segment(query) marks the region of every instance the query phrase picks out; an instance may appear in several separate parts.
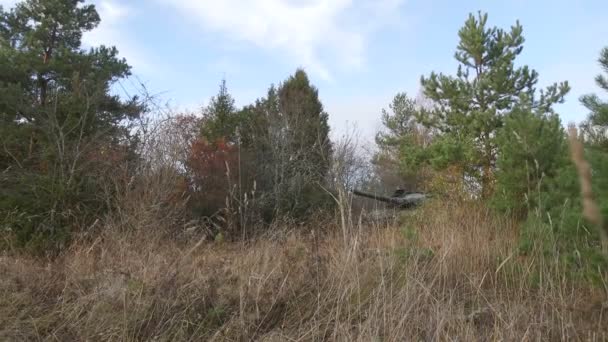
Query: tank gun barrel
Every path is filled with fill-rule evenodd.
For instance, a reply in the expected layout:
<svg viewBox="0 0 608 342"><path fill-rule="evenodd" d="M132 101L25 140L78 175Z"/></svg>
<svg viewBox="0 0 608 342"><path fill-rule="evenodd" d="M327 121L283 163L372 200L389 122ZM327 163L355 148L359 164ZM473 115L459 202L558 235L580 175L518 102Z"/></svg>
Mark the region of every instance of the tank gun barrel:
<svg viewBox="0 0 608 342"><path fill-rule="evenodd" d="M391 197L379 195L362 191L355 189L352 194L359 196L369 198L378 201L388 203L394 206L402 208L408 208L413 207L419 204L425 200L428 196L422 193L409 193L402 196L396 197Z"/></svg>
<svg viewBox="0 0 608 342"><path fill-rule="evenodd" d="M392 203L394 203L393 198L376 194L364 192L356 189L353 192L355 195L372 199L383 202Z"/></svg>

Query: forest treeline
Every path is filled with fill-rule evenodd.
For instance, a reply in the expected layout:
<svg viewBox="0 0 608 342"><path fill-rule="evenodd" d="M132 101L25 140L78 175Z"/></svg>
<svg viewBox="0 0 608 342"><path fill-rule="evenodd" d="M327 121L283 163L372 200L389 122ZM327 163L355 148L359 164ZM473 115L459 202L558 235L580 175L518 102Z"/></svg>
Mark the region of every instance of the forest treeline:
<svg viewBox="0 0 608 342"><path fill-rule="evenodd" d="M606 266L601 247L602 229L584 219L578 173L570 158L567 133L553 105L563 102L570 89L566 79L539 90L537 71L517 62L525 43L522 26L517 22L507 30L489 25L487 13L470 14L459 32L455 55L459 67L451 74L431 73L420 78L423 97L414 98L400 92L382 113L384 129L376 135L377 151L368 170L351 141L330 141L328 118L316 88L301 68L251 104L238 109L224 79L218 92L200 112L149 121L154 108L146 96L117 96L112 88L131 75L131 68L115 47L82 48L82 34L96 28L101 20L94 6L81 0L26 0L0 12L0 225L3 248L43 252L56 251L68 245L74 233L93 228L98 222L146 199L160 219L179 206L179 221L209 220L213 234L232 239L246 238L268 229L279 219L305 224L309 218L335 214L342 195L355 186L371 188L382 183L430 192L441 200L482 201L490 208L521 221L521 251L536 243L558 244L559 257L578 269L597 269L598 265ZM591 163L593 190L605 218L608 214L608 103L592 93L580 99L591 114L578 128L578 137L584 144L585 159ZM608 48L603 49L598 60L605 73L594 78L598 86L608 92ZM162 183L164 191L151 194L152 187ZM125 204L127 192L136 194Z"/></svg>

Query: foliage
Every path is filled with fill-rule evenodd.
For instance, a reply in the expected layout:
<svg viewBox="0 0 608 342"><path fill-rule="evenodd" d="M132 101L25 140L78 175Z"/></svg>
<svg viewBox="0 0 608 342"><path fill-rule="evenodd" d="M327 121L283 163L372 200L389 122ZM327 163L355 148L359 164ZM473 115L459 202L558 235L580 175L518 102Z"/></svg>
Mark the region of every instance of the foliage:
<svg viewBox="0 0 608 342"><path fill-rule="evenodd" d="M396 186L412 188L412 190L421 186L423 181L423 165L426 158L426 147L430 144L432 137L432 131L416 122L416 115L422 108L420 104L405 93L398 93L389 105L389 110L382 109L382 122L385 129L376 135L376 141L379 151L375 154L373 163L376 167L376 173L380 175L383 183L395 183L387 173L385 169L399 169L399 174Z"/></svg>
<svg viewBox="0 0 608 342"><path fill-rule="evenodd" d="M587 121L592 125L603 126L608 126L608 102L600 99L597 95L593 94L582 96L581 100L582 104L591 112ZM598 61L602 69L607 75L597 75L595 79L597 86L607 92L608 92L608 47L605 47L601 52Z"/></svg>
<svg viewBox="0 0 608 342"><path fill-rule="evenodd" d="M541 158L541 163L546 169L542 179L536 179L539 185L535 192L529 190L528 195L537 197L536 210L528 219L522 230L522 250L528 252L533 242L542 243L547 254L561 257L571 274L590 278L601 283L601 276L608 266L608 262L600 247L599 230L583 219L579 176L572 162L568 160L565 148L558 147L563 144L563 135L558 137L554 134L548 134L555 137L552 143L544 133L537 131L530 134L530 143L541 151L535 155ZM601 132L605 127L601 119L605 110L605 104L595 95L587 95L580 100L591 112L587 121L582 124L583 130L582 138L586 138L585 158L591 166L592 174L592 188L602 216L607 218L608 212L608 151L605 144L605 139ZM530 132L529 128L539 127L533 120L528 120L521 125L529 127L525 130L521 128L518 130ZM546 227L551 234L534 234L540 227ZM605 49L599 61L608 66L607 53ZM605 85L605 78L599 75L596 80L600 86ZM552 160L552 166L543 163ZM547 240L547 236L552 236L552 241Z"/></svg>
<svg viewBox="0 0 608 342"><path fill-rule="evenodd" d="M310 182L323 182L331 161L331 144L329 138L329 132L328 115L324 110L318 96L318 91L310 82L307 75L303 70L299 69L284 82L280 86L277 93L279 102L279 113L285 120L285 139L292 158L301 161L300 166L294 169L292 173L309 173L311 177Z"/></svg>
<svg viewBox="0 0 608 342"><path fill-rule="evenodd" d="M228 143L238 143L238 128L241 123L239 120L233 98L227 89L226 80L222 80L218 94L210 99L210 103L203 111L203 118L201 128L201 136L210 141L215 141L220 139L224 140Z"/></svg>
<svg viewBox="0 0 608 342"><path fill-rule="evenodd" d="M381 147L387 148L400 146L404 137L411 135L417 130L417 124L415 116L419 107L414 99L408 97L407 93L397 93L389 106L389 110L382 108L381 119L385 130L380 132L376 136L376 143Z"/></svg>
<svg viewBox="0 0 608 342"><path fill-rule="evenodd" d="M546 187L560 169L569 162L565 136L559 117L555 114L547 114L536 112L526 106L518 106L504 118L504 127L498 132L497 143L501 151L497 161L496 181L496 191L493 198L494 205L505 212L523 217L529 208L537 208L542 205L538 198L538 192L546 192Z"/></svg>
<svg viewBox="0 0 608 342"><path fill-rule="evenodd" d="M539 98L535 99L535 89L538 79L538 73L526 66L516 67L515 60L522 51L524 41L521 24L517 23L508 32L496 27L487 28L487 14L480 14L476 17L471 14L459 32L460 41L455 56L459 64L456 76L450 76L433 72L429 77L422 77L421 82L426 96L434 102L434 109L420 111L419 121L429 127L433 127L449 137L447 141L458 142L459 148L469 148L469 152L460 152L449 157L438 157L443 161L466 156L473 159L461 161L465 168L465 176L474 177L481 185L483 197L487 197L492 194L497 155L500 153L496 140L497 134L504 124L504 117L524 99L531 103L533 107L549 112L553 104L562 101L569 88L567 83L555 84L540 92ZM430 150L439 153L452 153L452 149L439 148Z"/></svg>
<svg viewBox="0 0 608 342"><path fill-rule="evenodd" d="M582 125L583 138L587 144L586 154L592 168L592 178L594 189L594 195L599 207L601 215L604 221L602 227L601 218L599 225L596 221L596 229L608 231L608 102L600 99L596 94L582 96L581 101L590 112L588 119ZM599 63L603 71L608 74L608 46L601 51ZM604 75L596 75L595 81L599 88L608 92L608 78Z"/></svg>
<svg viewBox="0 0 608 342"><path fill-rule="evenodd" d="M124 101L110 92L112 84L130 75L130 68L124 59L120 59L116 48L103 46L86 51L81 48L82 34L96 27L101 22L95 7L78 1L30 0L18 4L8 12L0 10L0 133L2 148L0 155L0 167L3 171L1 190L0 217L15 211L17 219L7 221L3 227L15 232L21 245L36 241L43 241L52 245L55 237L63 244L75 226L82 226L106 207L107 203L99 194L105 192L104 171L136 160L134 149L137 142L125 122L138 118L145 109L137 97Z"/></svg>
<svg viewBox="0 0 608 342"><path fill-rule="evenodd" d="M244 107L239 116L243 122L242 145L253 164L248 179L255 179L264 215L267 219L280 216L291 216L302 220L310 211L326 206L329 202L329 197L321 187L326 184L332 156L332 147L329 137L328 115L318 97L318 91L310 82L305 72L300 69L277 87L271 86L266 97L257 100L254 104Z"/></svg>
<svg viewBox="0 0 608 342"><path fill-rule="evenodd" d="M587 157L592 166L594 187L598 202L603 215L604 219L608 221L608 101L599 99L598 95L587 95L582 97L581 101L590 111L589 117L583 125L583 135L587 134L588 138L587 145ZM608 46L601 51L599 62L603 70L607 75L597 75L595 79L598 86L605 91L608 92Z"/></svg>
<svg viewBox="0 0 608 342"><path fill-rule="evenodd" d="M254 216L263 218L267 223L283 215L301 219L311 211L327 205L329 197L321 187L326 184L332 153L326 112L318 98L318 90L311 84L304 70L298 70L277 88L271 85L266 96L239 110L235 109L234 100L228 91L225 80L221 83L219 93L211 99L210 104L205 110L201 122L201 133L191 146L191 152L187 166L194 185L193 202L201 215L208 215L228 205L225 198L235 199L238 206L249 206L248 210L258 211ZM252 208L251 199L256 196L256 205ZM242 214L240 220L245 220Z"/></svg>
<svg viewBox="0 0 608 342"><path fill-rule="evenodd" d="M192 143L189 157L186 164L187 169L191 177L191 188L193 195L190 200L193 209L196 214L204 216L211 216L219 211L226 206L226 202L233 187L237 185L238 175L240 171L238 167L238 151L236 146L228 144L220 139L212 144L202 139L197 139Z"/></svg>

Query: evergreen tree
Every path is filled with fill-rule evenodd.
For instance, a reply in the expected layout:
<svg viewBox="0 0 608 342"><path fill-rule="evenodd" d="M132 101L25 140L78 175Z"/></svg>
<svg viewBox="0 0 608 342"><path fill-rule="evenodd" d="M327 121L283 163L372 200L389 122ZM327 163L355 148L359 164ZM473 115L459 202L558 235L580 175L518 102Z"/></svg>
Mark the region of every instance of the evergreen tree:
<svg viewBox="0 0 608 342"><path fill-rule="evenodd" d="M328 116L318 97L318 91L310 82L304 70L298 70L278 87L271 86L268 91L266 97L257 100L255 104L245 107L238 115L242 128L242 142L243 150L251 161L251 178L256 180L258 202L262 202L263 216L269 220L276 216L289 215L301 218L311 209L324 205L326 198L324 190L318 184L324 185L331 161L332 149L329 136Z"/></svg>
<svg viewBox="0 0 608 342"><path fill-rule="evenodd" d="M424 154L423 150L430 141L431 132L416 121L416 117L421 108L417 101L411 98L405 93L398 93L389 105L389 109L382 109L381 119L384 129L376 134L375 140L380 150L374 155L373 162L376 169L376 173L380 178L382 183L393 188L398 187L417 188L421 172L420 168Z"/></svg>
<svg viewBox="0 0 608 342"><path fill-rule="evenodd" d="M446 140L459 145L458 155L434 157L454 163L460 162L461 156L469 156L470 160L461 162L465 176L475 177L481 185L483 197L488 197L492 192L497 156L499 152L496 140L498 130L502 128L505 116L519 103L526 101L530 102L530 106L548 112L553 104L562 100L569 89L567 83L555 84L540 92L540 96L535 99L535 89L538 79L538 73L526 66L516 67L515 62L523 48L522 26L517 22L508 32L495 27L487 28L487 14L480 14L476 17L471 14L459 32L460 41L455 56L459 64L456 76L432 73L429 77L422 77L421 82L426 96L434 101L435 109L421 112L419 120L426 125L440 130L446 136L438 141ZM438 153L450 153L453 149L437 148ZM470 151L462 153L465 149Z"/></svg>
<svg viewBox="0 0 608 342"><path fill-rule="evenodd" d="M329 138L328 114L324 110L318 96L318 90L311 84L307 75L303 70L299 69L277 88L276 99L270 99L270 106L276 101L278 112L271 112L273 116L270 128L270 140L273 147L273 165L275 172L274 192L278 197L278 212L298 216L304 215L309 209L320 206L326 198L325 193L319 185L325 184L331 160L332 147Z"/></svg>
<svg viewBox="0 0 608 342"><path fill-rule="evenodd" d="M270 86L266 96L237 111L234 106L234 101L228 92L224 80L220 86L220 91L211 101L209 106L205 109L202 127L202 135L207 141L212 142L222 139L231 146L238 146L239 160L239 181L241 193L251 192L255 183L256 204L263 218L268 221L278 216L286 215L302 218L311 209L324 205L327 198L324 190L318 185L325 185L331 159L332 149L329 139L328 117L318 97L318 90L311 84L304 70L298 70L278 87Z"/></svg>
<svg viewBox="0 0 608 342"><path fill-rule="evenodd" d="M246 169L245 184L250 188L255 183L256 202L258 213L265 222L270 222L279 214L286 214L281 209L287 195L283 191L283 185L286 179L285 173L288 149L285 142L286 136L286 126L282 116L279 111L279 104L277 88L272 84L267 92L266 96L256 100L255 103L244 107L238 114L242 129L241 134L241 142L242 150L246 157Z"/></svg>
<svg viewBox="0 0 608 342"><path fill-rule="evenodd" d="M208 106L203 110L202 133L203 137L212 142L219 140L223 140L230 143L237 143L237 130L240 123L238 117L234 99L228 91L225 78L220 83L219 93L216 96L212 97Z"/></svg>
<svg viewBox="0 0 608 342"><path fill-rule="evenodd" d="M563 167L568 165L568 152L565 134L558 115L535 112L527 105L519 105L504 119L504 127L498 132L497 141L500 151L497 161L496 182L496 191L494 198L494 203L498 208L521 217L525 215L530 208L541 208L549 203L541 198L541 194L546 193L549 186Z"/></svg>
<svg viewBox="0 0 608 342"><path fill-rule="evenodd" d="M324 110L318 96L318 90L311 85L307 75L303 70L299 69L278 88L279 113L284 118L286 139L292 159L300 165L293 171L307 173L310 182L322 182L328 170L331 157L331 147L329 136L328 114Z"/></svg>
<svg viewBox="0 0 608 342"><path fill-rule="evenodd" d="M125 101L110 93L110 88L115 82L130 75L130 68L124 59L119 58L116 48L103 46L86 51L81 48L82 34L95 28L101 22L95 7L80 0L28 0L17 4L11 11L0 10L0 142L3 147L0 151L0 168L4 171L0 191L0 215L10 218L6 221L25 243L35 237L42 240L70 228L69 218L75 217L73 208L79 208L83 217L104 207L95 193L100 185L98 178L103 175L102 163L133 154L133 145L136 141L130 136L130 129L124 123L139 116L145 109L136 97ZM61 211L73 213L64 216Z"/></svg>
<svg viewBox="0 0 608 342"><path fill-rule="evenodd" d="M591 165L592 171L593 192L604 220L604 227L596 227L604 230L608 229L608 121L608 101L600 99L599 95L591 94L582 97L581 102L590 112L588 119L582 124L583 134L586 139L585 150L585 156ZM597 85L603 90L608 92L608 46L602 50L598 61L605 75L597 75L595 79Z"/></svg>
<svg viewBox="0 0 608 342"><path fill-rule="evenodd" d="M397 93L389 106L389 110L386 109L382 109L381 118L385 130L380 132L376 136L376 142L380 147L389 148L399 146L403 137L410 135L416 130L416 115L418 108L415 101L408 97L406 93Z"/></svg>
<svg viewBox="0 0 608 342"><path fill-rule="evenodd" d="M559 258L571 275L589 277L599 281L608 264L601 254L598 231L589 225L582 217L582 204L578 174L571 160L565 135L558 116L544 108L531 108L530 101L522 101L505 119L504 127L499 132L497 140L500 152L497 163L497 191L493 201L500 209L527 217L521 228L520 239L521 252L530 252L540 247L544 254ZM585 159L591 164L593 189L603 215L608 215L608 176L608 160L603 139L600 133L604 104L594 94L582 97L582 101L591 111L588 121L583 125L585 129L598 128L583 133L588 137L585 148ZM602 84L602 77L597 77L598 83Z"/></svg>
<svg viewBox="0 0 608 342"><path fill-rule="evenodd" d="M597 143L608 147L608 101L601 100L598 95L592 94L582 96L581 100L582 104L590 111L589 117L583 126L584 131L588 138ZM608 75L608 46L601 51L599 60L598 61L604 72ZM602 75L601 74L596 76L595 80L597 85L606 92L608 92L608 76Z"/></svg>

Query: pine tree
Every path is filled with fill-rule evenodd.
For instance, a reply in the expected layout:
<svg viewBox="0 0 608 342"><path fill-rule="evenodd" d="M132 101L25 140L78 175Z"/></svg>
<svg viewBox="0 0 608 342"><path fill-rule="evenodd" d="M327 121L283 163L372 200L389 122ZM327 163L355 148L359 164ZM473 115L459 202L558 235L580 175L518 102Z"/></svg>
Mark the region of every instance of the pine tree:
<svg viewBox="0 0 608 342"><path fill-rule="evenodd" d="M608 229L608 101L600 99L599 95L593 94L582 96L581 101L590 112L588 118L582 125L583 136L586 138L585 151L585 157L591 165L594 197L598 204L604 221L604 227L596 227L600 229ZM598 61L604 73L595 77L596 84L604 91L608 93L608 46L601 51Z"/></svg>
<svg viewBox="0 0 608 342"><path fill-rule="evenodd" d="M130 68L124 59L120 59L116 48L103 46L85 51L81 48L82 34L95 28L99 24L100 19L93 5L80 5L84 0L29 0L18 4L9 12L2 12L2 37L0 41L3 57L0 68L8 73L2 73L2 91L6 96L2 97L0 108L8 120L24 120L28 122L42 121L41 117L51 115L50 111L58 108L54 114L59 115L59 120L83 114L71 113L65 107L78 106L86 100L74 101L74 95L87 98L89 105L93 97L96 101L89 110L96 112L89 128L93 129L95 124L108 126L115 125L123 119L137 116L142 112L134 106L134 101L124 103L117 97L109 94L110 86L118 80L130 75ZM77 108L81 113L83 108Z"/></svg>
<svg viewBox="0 0 608 342"><path fill-rule="evenodd" d="M535 89L538 79L538 73L526 66L516 67L515 60L522 53L524 40L521 24L517 23L508 32L496 27L487 28L487 14L480 14L476 17L471 14L459 32L460 41L455 56L459 64L456 76L432 73L429 77L422 77L421 82L426 96L434 102L435 109L421 112L419 116L420 121L443 132L450 144L457 143L460 147L454 151L470 150L459 155L471 157L462 164L466 176L475 177L481 185L483 197L487 197L492 194L497 156L499 152L496 142L497 133L504 123L504 118L520 101L529 101L532 108L538 108L548 112L553 104L562 100L569 89L567 83L555 84L540 92L539 99L535 98ZM439 159L459 162L460 156L440 156ZM449 153L452 149L436 149L441 153Z"/></svg>
<svg viewBox="0 0 608 342"><path fill-rule="evenodd" d="M418 187L421 174L421 169L423 150L430 142L431 132L417 122L417 115L422 107L405 93L398 93L389 105L389 109L382 109L381 118L384 129L376 134L375 140L380 150L374 156L373 161L377 174L385 186L400 187L405 187L413 190Z"/></svg>
<svg viewBox="0 0 608 342"><path fill-rule="evenodd" d="M568 163L568 153L564 130L558 115L539 112L535 112L527 105L519 105L505 117L504 127L498 131L497 144L501 150L497 160L496 183L496 190L493 201L497 208L523 218L529 209L538 208L549 204L546 199L541 201L540 194L547 192L548 187L561 171Z"/></svg>
<svg viewBox="0 0 608 342"><path fill-rule="evenodd" d="M224 78L220 84L219 91L217 95L211 98L209 105L203 110L202 133L203 137L213 143L220 140L230 143L237 144L237 130L240 123L238 117L235 105L235 101L227 89L226 81Z"/></svg>
<svg viewBox="0 0 608 342"><path fill-rule="evenodd" d="M601 100L596 94L590 94L582 97L581 102L590 112L589 116L583 126L584 131L589 139L597 143L608 146L608 101ZM602 69L607 75L597 75L595 79L596 85L608 93L608 46L601 51L599 60L598 61Z"/></svg>
<svg viewBox="0 0 608 342"><path fill-rule="evenodd" d="M376 136L376 142L380 147L389 148L399 146L401 143L402 138L413 133L416 128L416 114L418 110L418 107L413 99L409 98L406 93L398 93L393 99L388 109L382 109L381 118L385 130L380 132Z"/></svg>
<svg viewBox="0 0 608 342"><path fill-rule="evenodd" d="M504 126L498 133L497 143L500 151L497 162L497 189L493 201L496 207L505 211L527 219L521 226L520 239L520 251L525 253L540 247L546 255L557 256L571 274L599 280L607 265L601 254L598 231L589 226L582 216L582 203L579 180L576 169L570 158L569 147L559 117L547 107L532 108L533 101L521 101L512 112L506 116ZM603 215L608 215L608 202L605 194L608 194L608 159L600 144L601 140L588 139L585 150L585 158L591 165L593 172L593 190ZM592 112L585 127L601 123L602 104L596 96L591 95L583 97L583 103L588 105Z"/></svg>
<svg viewBox="0 0 608 342"><path fill-rule="evenodd" d="M100 23L100 19L95 7L80 0L28 0L17 4L11 11L0 10L0 143L3 147L0 151L0 167L4 172L0 189L0 216L6 215L17 219L11 226L25 242L35 237L42 239L70 228L69 217L74 217L75 208L82 212L82 218L105 207L94 193L100 187L99 180L104 174L102 165L110 161L134 157L134 140L126 123L140 116L146 110L137 97L124 101L110 92L112 84L130 75L130 67L124 59L119 58L117 48L102 46L85 50L80 46L83 33L93 29ZM59 214L64 210L73 214Z"/></svg>

